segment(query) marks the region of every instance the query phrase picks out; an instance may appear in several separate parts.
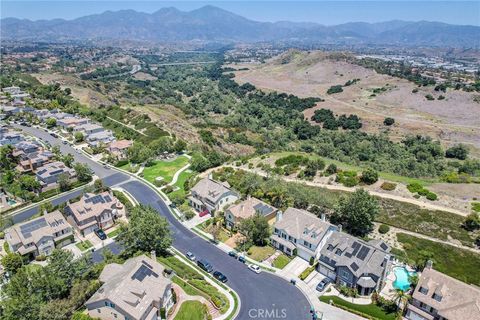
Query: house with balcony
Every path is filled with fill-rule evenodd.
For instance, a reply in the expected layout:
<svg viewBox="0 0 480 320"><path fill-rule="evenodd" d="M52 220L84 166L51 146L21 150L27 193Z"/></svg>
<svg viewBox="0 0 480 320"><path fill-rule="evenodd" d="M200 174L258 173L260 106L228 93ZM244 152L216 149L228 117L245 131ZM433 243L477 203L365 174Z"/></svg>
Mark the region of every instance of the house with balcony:
<svg viewBox="0 0 480 320"><path fill-rule="evenodd" d="M432 262L429 261L420 276L416 287L412 295L412 299L408 305L405 317L410 320L480 320L480 288L476 286L470 285L453 278L433 269Z"/></svg>
<svg viewBox="0 0 480 320"><path fill-rule="evenodd" d="M13 153L14 156L22 158L34 153L44 150L41 144L35 141L22 141L15 145L15 149Z"/></svg>
<svg viewBox="0 0 480 320"><path fill-rule="evenodd" d="M102 145L106 146L107 145L116 140L113 134L110 130L103 130L103 131L92 133L86 136L86 141L90 146L95 147Z"/></svg>
<svg viewBox="0 0 480 320"><path fill-rule="evenodd" d="M229 207L225 210L225 221L226 227L232 229L236 227L242 220L247 219L252 217L256 214L260 214L264 217L270 222L275 219L278 209L254 197L248 196L246 199Z"/></svg>
<svg viewBox="0 0 480 320"><path fill-rule="evenodd" d="M22 156L20 161L16 168L18 172L25 173L32 172L51 161L54 157L53 153L47 150L42 151L30 153L26 155Z"/></svg>
<svg viewBox="0 0 480 320"><path fill-rule="evenodd" d="M129 148L134 144L131 140L118 140L110 143L107 149L108 152L118 160L123 160L127 158L127 152Z"/></svg>
<svg viewBox="0 0 480 320"><path fill-rule="evenodd" d="M87 193L77 202L68 204L65 208L65 212L67 216L67 220L84 236L88 235L98 229L107 229L113 226L117 218L126 213L123 204L110 192L106 191L99 194Z"/></svg>
<svg viewBox="0 0 480 320"><path fill-rule="evenodd" d="M91 134L97 133L105 131L105 129L101 126L97 124L91 123L85 123L87 124L80 125L73 128L73 132L80 132L87 136Z"/></svg>
<svg viewBox="0 0 480 320"><path fill-rule="evenodd" d="M9 131L5 131L0 133L0 144L1 146L8 145L12 145L14 146L21 142L25 140L24 136L18 133Z"/></svg>
<svg viewBox="0 0 480 320"><path fill-rule="evenodd" d="M198 212L208 211L209 213L213 214L217 211L221 211L228 205L233 203L239 199L239 194L232 190L227 182L221 182L213 180L211 176L210 176L199 181L191 190L191 194L188 198L190 206Z"/></svg>
<svg viewBox="0 0 480 320"><path fill-rule="evenodd" d="M68 244L72 243L74 238L72 228L67 222L63 216L59 211L54 211L32 220L18 224L6 230L5 235L5 240L12 252L16 252L22 255L29 255L33 257L40 255L49 255L56 248L60 248Z"/></svg>
<svg viewBox="0 0 480 320"><path fill-rule="evenodd" d="M320 256L317 267L317 271L333 280L338 285L356 289L359 294L364 296L369 295L375 291L379 292L383 288L385 279L392 266L392 257L389 246L381 240L374 240L367 242L355 237L342 232L340 227L338 232L334 232L328 239L320 251Z"/></svg>
<svg viewBox="0 0 480 320"><path fill-rule="evenodd" d="M296 255L308 261L312 259L317 260L321 249L329 238L337 229L337 227L327 222L324 215L320 218L305 210L293 208L289 208L283 213L280 211L277 212L276 222L274 224L274 231L270 238L271 243L274 247L290 256Z"/></svg>
<svg viewBox="0 0 480 320"><path fill-rule="evenodd" d="M150 258L145 255L141 255L127 260L125 263L121 264L114 263L106 265L100 275L99 279L103 284L85 304L87 312L93 319L111 320L115 319L124 320L151 320L166 319L166 316L174 304L172 286L172 282L166 273L164 267L156 261L155 255Z"/></svg>
<svg viewBox="0 0 480 320"><path fill-rule="evenodd" d="M67 117L57 120L57 125L65 130L73 130L75 127L89 123L91 121L87 118L81 118L79 117L74 116L70 117Z"/></svg>

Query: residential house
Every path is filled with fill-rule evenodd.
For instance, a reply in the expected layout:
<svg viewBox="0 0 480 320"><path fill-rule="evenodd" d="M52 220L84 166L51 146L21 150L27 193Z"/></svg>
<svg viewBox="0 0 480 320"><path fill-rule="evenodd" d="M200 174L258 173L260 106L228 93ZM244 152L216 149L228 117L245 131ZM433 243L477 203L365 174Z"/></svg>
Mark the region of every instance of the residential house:
<svg viewBox="0 0 480 320"><path fill-rule="evenodd" d="M59 211L54 211L32 220L18 224L6 230L5 235L5 239L8 244L11 251L16 252L22 255L31 255L34 257L40 255L49 255L56 248L60 248L73 242L73 234L72 229L63 216Z"/></svg>
<svg viewBox="0 0 480 320"><path fill-rule="evenodd" d="M389 253L391 248L381 240L373 240L368 243L355 237L342 232L334 232L328 239L320 252L320 258L317 267L317 271L334 280L337 285L341 285L356 289L360 295L369 295L375 291L379 292L382 288L387 274L391 270L393 256Z"/></svg>
<svg viewBox="0 0 480 320"><path fill-rule="evenodd" d="M256 198L248 196L245 200L231 206L225 210L225 223L228 228L234 228L242 220L252 217L256 214L259 214L265 217L269 222L275 219L276 214L278 210L274 207Z"/></svg>
<svg viewBox="0 0 480 320"><path fill-rule="evenodd" d="M274 233L270 236L271 243L274 247L290 256L296 255L308 261L312 259L318 259L320 250L326 241L337 228L326 221L324 215L321 219L308 211L294 208L289 208L283 213L280 211L277 212L277 219L274 225Z"/></svg>
<svg viewBox="0 0 480 320"><path fill-rule="evenodd" d="M0 133L0 144L1 146L6 145L12 145L14 146L21 142L25 140L24 136L20 134L14 132L6 131L8 132L4 132Z"/></svg>
<svg viewBox="0 0 480 320"><path fill-rule="evenodd" d="M17 114L21 112L21 108L20 108L16 106L11 106L1 105L0 108L0 112L6 116L11 116Z"/></svg>
<svg viewBox="0 0 480 320"><path fill-rule="evenodd" d="M128 148L130 148L133 144L134 143L130 140L118 140L110 143L107 149L109 153L117 159L119 160L123 160L127 158L127 154Z"/></svg>
<svg viewBox="0 0 480 320"><path fill-rule="evenodd" d="M101 126L97 124L91 123L85 123L87 124L80 125L73 128L73 132L80 132L87 136L91 134L97 133L105 131L105 129Z"/></svg>
<svg viewBox="0 0 480 320"><path fill-rule="evenodd" d="M91 121L90 120L86 118L74 117L67 117L56 121L58 126L66 130L70 129L74 129L77 126L83 125L88 123Z"/></svg>
<svg viewBox="0 0 480 320"><path fill-rule="evenodd" d="M220 182L213 180L211 176L208 177L201 180L191 189L191 194L189 197L189 203L197 212L207 211L213 214L216 211L220 211L226 206L238 200L239 196L236 192L232 190L227 182Z"/></svg>
<svg viewBox="0 0 480 320"><path fill-rule="evenodd" d="M37 169L36 176L37 180L41 183L42 189L50 188L56 186L58 181L59 176L64 173L68 175L71 179L76 177L76 173L74 169L67 167L64 163L59 161L54 162L45 164Z"/></svg>
<svg viewBox="0 0 480 320"><path fill-rule="evenodd" d="M54 158L54 154L47 150L42 151L30 153L22 157L16 169L20 172L24 173L33 171L49 162Z"/></svg>
<svg viewBox="0 0 480 320"><path fill-rule="evenodd" d="M114 137L112 132L108 130L105 130L105 131L94 133L87 136L86 140L89 145L95 147L101 145L107 145L114 141L115 141L115 137Z"/></svg>
<svg viewBox="0 0 480 320"><path fill-rule="evenodd" d="M77 202L69 204L65 207L65 212L67 216L67 220L80 232L85 236L93 232L98 229L107 229L113 226L116 218L122 216L124 213L124 208L121 202L110 192L107 191L99 194L87 193Z"/></svg>
<svg viewBox="0 0 480 320"><path fill-rule="evenodd" d="M35 141L21 141L15 145L15 149L13 153L14 156L23 157L33 153L42 151L43 149L40 143L39 143Z"/></svg>
<svg viewBox="0 0 480 320"><path fill-rule="evenodd" d="M13 86L11 87L6 87L1 90L5 93L7 93L11 96L10 97L17 99L22 99L26 98L30 96L28 93L23 92L20 88L20 87Z"/></svg>
<svg viewBox="0 0 480 320"><path fill-rule="evenodd" d="M411 302L409 303L406 314L406 318L410 320L480 320L480 288L472 285L469 285L433 269L431 260L429 261L420 276L416 287L413 293ZM471 272L479 272L474 270Z"/></svg>
<svg viewBox="0 0 480 320"><path fill-rule="evenodd" d="M92 318L106 320L112 320L116 319L121 320L151 320L166 319L165 316L174 304L172 290L172 281L166 276L164 267L156 261L155 254L152 258L142 255L137 257L129 259L122 265L114 263L106 265L100 275L99 279L103 284L97 291L85 304L88 313Z"/></svg>

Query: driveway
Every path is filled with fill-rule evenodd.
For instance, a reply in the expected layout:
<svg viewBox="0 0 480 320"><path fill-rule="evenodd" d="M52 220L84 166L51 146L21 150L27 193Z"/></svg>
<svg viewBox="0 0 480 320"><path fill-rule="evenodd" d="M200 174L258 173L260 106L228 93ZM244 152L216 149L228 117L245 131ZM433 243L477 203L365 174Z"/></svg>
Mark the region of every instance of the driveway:
<svg viewBox="0 0 480 320"><path fill-rule="evenodd" d="M301 258L297 256L290 262L285 266L285 268L280 271L279 274L288 279L295 278L297 278L304 270L310 266L308 262Z"/></svg>

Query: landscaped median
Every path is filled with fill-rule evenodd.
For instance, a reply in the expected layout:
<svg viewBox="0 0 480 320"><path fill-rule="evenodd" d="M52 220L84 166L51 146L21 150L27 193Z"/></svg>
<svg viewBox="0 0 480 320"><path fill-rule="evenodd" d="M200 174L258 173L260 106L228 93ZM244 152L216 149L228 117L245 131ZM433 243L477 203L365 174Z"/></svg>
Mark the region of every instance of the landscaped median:
<svg viewBox="0 0 480 320"><path fill-rule="evenodd" d="M239 310L238 298L235 292L222 283L219 282L210 275L197 267L194 263L180 255L176 249L172 248L173 255L166 257L161 257L157 258L159 262L163 264L168 268L172 269L176 274L173 279L173 282L180 286L188 295L196 296L200 296L211 302L221 315L220 319L233 319Z"/></svg>

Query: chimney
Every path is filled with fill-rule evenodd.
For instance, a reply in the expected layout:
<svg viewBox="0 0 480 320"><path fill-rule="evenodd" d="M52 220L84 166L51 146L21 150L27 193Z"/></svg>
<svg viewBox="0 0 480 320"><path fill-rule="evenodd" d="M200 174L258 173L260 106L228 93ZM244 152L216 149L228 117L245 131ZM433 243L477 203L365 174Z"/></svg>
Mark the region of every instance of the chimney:
<svg viewBox="0 0 480 320"><path fill-rule="evenodd" d="M324 223L326 220L326 215L327 214L323 213L321 215L321 219Z"/></svg>
<svg viewBox="0 0 480 320"><path fill-rule="evenodd" d="M428 260L426 263L426 264L425 268L430 269L432 269L433 263L433 261L432 260Z"/></svg>
<svg viewBox="0 0 480 320"><path fill-rule="evenodd" d="M151 256L152 260L156 261L157 260L156 257L156 251L154 250L151 251Z"/></svg>
<svg viewBox="0 0 480 320"><path fill-rule="evenodd" d="M210 172L208 175L208 179L213 180L213 174Z"/></svg>
<svg viewBox="0 0 480 320"><path fill-rule="evenodd" d="M342 232L342 224L339 224L338 227L338 232Z"/></svg>
<svg viewBox="0 0 480 320"><path fill-rule="evenodd" d="M280 210L279 210L276 215L276 222L278 222L282 220L283 216L283 212Z"/></svg>

